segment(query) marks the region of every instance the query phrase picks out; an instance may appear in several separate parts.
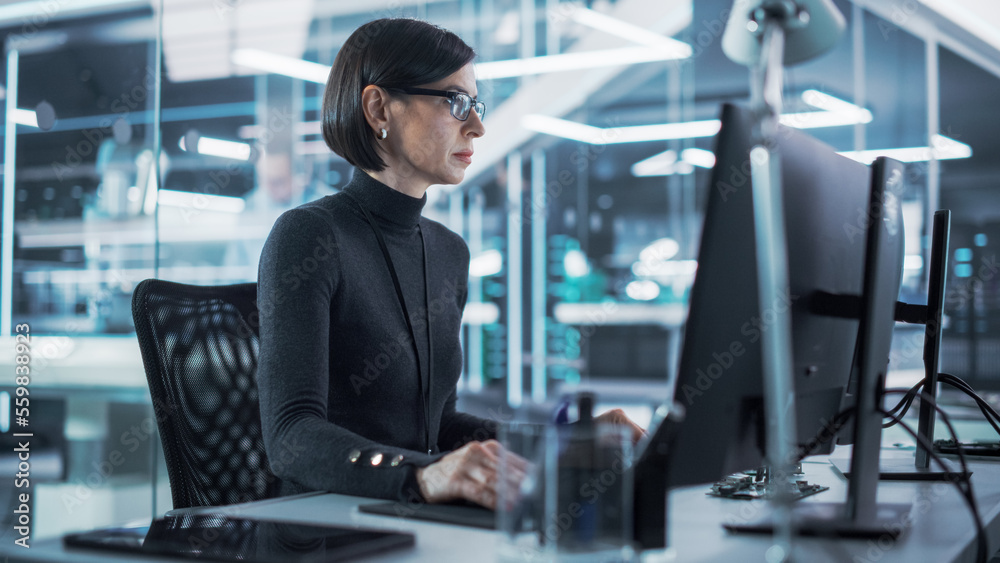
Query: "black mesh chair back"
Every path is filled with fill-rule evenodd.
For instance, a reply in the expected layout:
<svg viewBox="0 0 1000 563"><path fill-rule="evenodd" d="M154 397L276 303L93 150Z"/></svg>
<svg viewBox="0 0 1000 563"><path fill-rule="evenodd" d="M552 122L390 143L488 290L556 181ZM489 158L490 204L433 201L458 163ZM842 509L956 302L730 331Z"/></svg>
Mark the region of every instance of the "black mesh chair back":
<svg viewBox="0 0 1000 563"><path fill-rule="evenodd" d="M224 505L276 496L278 481L270 471L263 444L256 378L259 353L259 330L255 283L221 286L195 286L150 279L137 285L132 298L132 312L166 462L174 508Z"/></svg>

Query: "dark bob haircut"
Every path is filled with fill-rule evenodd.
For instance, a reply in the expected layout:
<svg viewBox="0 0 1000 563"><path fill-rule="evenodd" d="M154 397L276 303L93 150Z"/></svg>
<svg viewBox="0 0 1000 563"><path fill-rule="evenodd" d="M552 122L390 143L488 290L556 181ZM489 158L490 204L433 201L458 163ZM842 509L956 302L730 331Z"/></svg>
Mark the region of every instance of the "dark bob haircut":
<svg viewBox="0 0 1000 563"><path fill-rule="evenodd" d="M428 23L414 19L392 18L372 21L356 29L342 46L335 59L327 82L322 105L322 135L329 148L353 165L368 171L381 171L387 166L376 150L377 141L364 116L362 105L362 92L365 87L373 84L383 87L411 87L438 81L452 74L473 60L476 52L454 33Z"/></svg>

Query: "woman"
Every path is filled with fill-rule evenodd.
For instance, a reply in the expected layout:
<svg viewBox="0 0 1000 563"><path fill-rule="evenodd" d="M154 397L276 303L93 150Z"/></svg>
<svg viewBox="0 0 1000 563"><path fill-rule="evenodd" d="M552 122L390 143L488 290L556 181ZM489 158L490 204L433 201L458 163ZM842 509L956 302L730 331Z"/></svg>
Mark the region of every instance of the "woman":
<svg viewBox="0 0 1000 563"><path fill-rule="evenodd" d="M259 385L265 443L273 472L282 480L282 494L321 490L364 496L433 502L464 499L494 508L498 452L494 422L455 412L456 386L462 363L459 335L466 293L470 252L462 239L441 225L420 216L430 184L459 184L472 160L474 141L485 133L472 63L474 51L453 33L414 19L383 19L364 24L349 37L336 57L324 94L322 128L327 145L357 168L351 181L342 192L293 209L279 217L262 251L259 275L261 342Z"/></svg>

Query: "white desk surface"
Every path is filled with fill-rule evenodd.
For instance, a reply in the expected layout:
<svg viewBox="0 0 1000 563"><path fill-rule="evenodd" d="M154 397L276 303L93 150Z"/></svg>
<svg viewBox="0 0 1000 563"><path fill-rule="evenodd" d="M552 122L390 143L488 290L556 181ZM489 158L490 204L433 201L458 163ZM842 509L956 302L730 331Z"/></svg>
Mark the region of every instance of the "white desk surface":
<svg viewBox="0 0 1000 563"><path fill-rule="evenodd" d="M874 540L838 540L800 538L795 541L797 560L815 563L857 561L885 563L923 561L974 561L975 541L971 516L953 485L943 483L883 482L879 486L879 502L912 502L912 524L895 543L885 537ZM230 507L227 512L241 516L292 522L341 524L408 531L416 535L416 547L369 557L363 561L423 561L446 562L492 561L500 540L498 533L479 529L359 513L356 505L374 501L365 498L331 494L314 494L282 499L274 499ZM706 486L680 489L671 493L669 536L676 555L672 560L660 553L645 554L644 561L708 562L765 561L764 554L771 545L769 536L737 535L726 532L721 523L751 521L767 510L767 503L714 498L705 495ZM1000 462L971 462L973 484L982 518L987 527L990 549L1000 548ZM133 561L130 557L101 552L64 549L58 540L37 542L29 549L0 545L0 550L13 561L102 563L112 561ZM804 463L807 481L832 487L828 490L800 502L838 502L846 496L846 482L826 460ZM148 561L168 561L163 558L149 558ZM898 452L912 457L911 452Z"/></svg>

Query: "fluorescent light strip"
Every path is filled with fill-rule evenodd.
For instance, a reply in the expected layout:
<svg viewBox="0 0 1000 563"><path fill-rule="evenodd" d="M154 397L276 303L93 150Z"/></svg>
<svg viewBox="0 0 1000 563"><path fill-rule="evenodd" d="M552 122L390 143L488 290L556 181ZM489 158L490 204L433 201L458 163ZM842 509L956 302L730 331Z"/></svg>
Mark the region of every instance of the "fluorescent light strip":
<svg viewBox="0 0 1000 563"><path fill-rule="evenodd" d="M671 283L670 278L674 276L690 276L696 273L698 264L697 260L688 259L686 260L665 260L653 263L638 261L634 262L631 268L632 273L637 276L644 278L648 278L661 280L665 283Z"/></svg>
<svg viewBox="0 0 1000 563"><path fill-rule="evenodd" d="M535 114L529 114L522 117L522 125L529 130L592 144L599 144L607 141L602 139L605 129L554 117Z"/></svg>
<svg viewBox="0 0 1000 563"><path fill-rule="evenodd" d="M679 161L677 153L673 150L668 150L647 158L634 164L631 169L632 174L637 177L664 176L676 174L684 175L692 173L695 166L706 168L712 168L715 163L715 156L711 151L695 148L689 148L682 150Z"/></svg>
<svg viewBox="0 0 1000 563"><path fill-rule="evenodd" d="M204 211L212 211L239 214L245 209L245 201L241 198L199 193L160 189L158 193L158 203L162 206L182 207Z"/></svg>
<svg viewBox="0 0 1000 563"><path fill-rule="evenodd" d="M467 303L463 311L462 320L462 325L486 325L498 322L500 315L499 307L495 303L489 302L472 302Z"/></svg>
<svg viewBox="0 0 1000 563"><path fill-rule="evenodd" d="M845 151L838 153L868 165L881 155L905 162L917 162L930 160L932 154L939 160L970 158L973 152L969 145L941 135L935 135L933 147L920 147L898 148L858 151ZM676 152L672 150L662 152L635 163L630 170L635 177L661 176L690 173L690 169L680 166L685 163L709 169L715 165L715 154L703 149L692 148L683 150L679 161Z"/></svg>
<svg viewBox="0 0 1000 563"><path fill-rule="evenodd" d="M326 84L331 67L325 65L296 58L272 53L256 49L235 49L231 55L231 61L235 64L275 74L283 75L321 84Z"/></svg>
<svg viewBox="0 0 1000 563"><path fill-rule="evenodd" d="M879 149L859 151L845 151L838 154L866 164L873 162L878 156L885 156L903 162L919 162L928 161L932 159L941 160L960 159L972 157L972 150L970 146L942 135L935 135L932 139L932 144L928 147L914 147Z"/></svg>
<svg viewBox="0 0 1000 563"><path fill-rule="evenodd" d="M681 153L681 160L682 160L696 166L709 169L715 166L716 159L714 153L708 150L696 148L689 148L683 150Z"/></svg>
<svg viewBox="0 0 1000 563"><path fill-rule="evenodd" d="M38 128L37 116L35 110L23 109L19 108L14 111L14 123Z"/></svg>
<svg viewBox="0 0 1000 563"><path fill-rule="evenodd" d="M690 58L693 53L692 47L685 43L638 28L646 33L628 37L645 45L575 53L571 53L479 63L475 65L477 80L487 80L556 72ZM317 63L255 49L235 49L231 55L231 61L235 64L271 73L284 75L320 84L326 84L331 67ZM630 25L619 21L624 26Z"/></svg>
<svg viewBox="0 0 1000 563"><path fill-rule="evenodd" d="M673 174L673 170L674 166L677 161L677 153L673 150L667 150L640 161L632 165L631 170L633 176L642 177L666 175Z"/></svg>
<svg viewBox="0 0 1000 563"><path fill-rule="evenodd" d="M203 137L198 140L197 151L199 153L241 160L249 160L251 156L251 147L249 144L218 139L207 137Z"/></svg>
<svg viewBox="0 0 1000 563"><path fill-rule="evenodd" d="M473 277L479 278L491 276L502 272L503 260L502 254L497 249L490 249L472 258L470 262L469 271L469 275Z"/></svg>
<svg viewBox="0 0 1000 563"><path fill-rule="evenodd" d="M722 123L718 120L699 121L612 128L606 129L604 136L610 139L604 142L613 144L649 141L710 137L718 133Z"/></svg>
<svg viewBox="0 0 1000 563"><path fill-rule="evenodd" d="M634 325L638 324L677 327L681 325L686 317L685 307L676 303L651 304L647 303L624 303L616 303L614 310L610 312L606 303L556 303L552 314L556 321L563 324L593 326L595 318L600 318L603 325Z"/></svg>
<svg viewBox="0 0 1000 563"><path fill-rule="evenodd" d="M782 124L800 129L818 128L862 124L870 123L873 118L872 113L867 109L814 89L809 89L802 93L801 98L807 104L822 110L817 112L807 112L784 114L779 118Z"/></svg>
<svg viewBox="0 0 1000 563"><path fill-rule="evenodd" d="M676 46L664 47L636 46L585 52L560 54L527 58L487 62L475 65L477 79L487 80L564 71L585 69L681 59L691 57L692 49L684 43L685 50Z"/></svg>
<svg viewBox="0 0 1000 563"><path fill-rule="evenodd" d="M16 2L0 7L0 22L7 22L15 20L25 20L21 22L27 25L30 21L36 23L40 20L47 22L65 8L69 8L73 11L88 11L98 8L111 7L119 5L136 3L135 0L74 0L65 6L60 2L52 2L52 0L39 0L31 2Z"/></svg>
<svg viewBox="0 0 1000 563"><path fill-rule="evenodd" d="M847 114L833 111L816 111L814 112L804 112L798 113L782 114L779 119L781 124L798 129L824 128L826 127L847 126L871 122L872 117L869 111L867 116Z"/></svg>
<svg viewBox="0 0 1000 563"><path fill-rule="evenodd" d="M819 109L834 112L856 115L860 121L861 120L866 123L871 120L871 112L868 110L857 105L814 89L810 89L803 92L801 96L804 102Z"/></svg>
<svg viewBox="0 0 1000 563"><path fill-rule="evenodd" d="M722 123L718 120L710 120L626 127L601 128L549 116L531 114L522 118L522 125L529 130L593 144L608 144L710 137L718 133ZM786 125L802 129L851 125L870 122L872 118L871 111L815 90L809 90L802 94L804 101L822 110L781 115L781 122ZM684 159L693 164L697 162Z"/></svg>
<svg viewBox="0 0 1000 563"><path fill-rule="evenodd" d="M682 58L690 57L693 51L690 45L682 42L656 33L644 28L584 7L577 7L570 13L570 18L577 23L650 47L665 47L674 49L679 53L685 53Z"/></svg>
<svg viewBox="0 0 1000 563"><path fill-rule="evenodd" d="M239 160L249 161L252 153L252 148L249 144L245 143L230 141L208 137L199 137L195 153ZM183 150L188 151L184 136L179 140L179 147Z"/></svg>
<svg viewBox="0 0 1000 563"><path fill-rule="evenodd" d="M715 135L721 127L720 120L711 120L651 125L609 128L601 128L549 116L531 114L522 117L522 125L529 130L593 144L612 144L662 140L708 137Z"/></svg>

